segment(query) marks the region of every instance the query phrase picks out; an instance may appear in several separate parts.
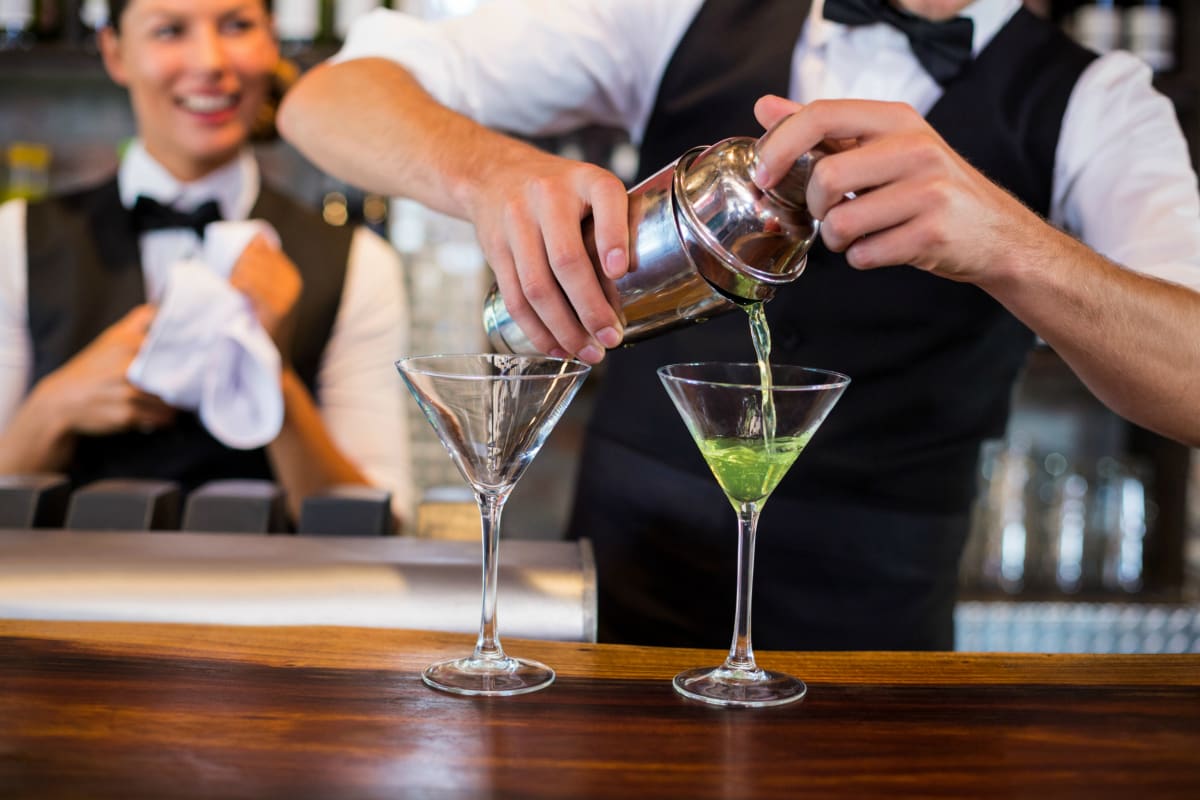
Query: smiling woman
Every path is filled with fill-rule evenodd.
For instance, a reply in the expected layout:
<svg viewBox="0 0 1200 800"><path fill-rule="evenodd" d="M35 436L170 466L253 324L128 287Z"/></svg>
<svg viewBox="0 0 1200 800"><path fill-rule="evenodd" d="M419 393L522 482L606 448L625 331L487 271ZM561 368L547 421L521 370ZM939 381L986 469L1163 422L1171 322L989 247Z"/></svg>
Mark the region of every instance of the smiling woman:
<svg viewBox="0 0 1200 800"><path fill-rule="evenodd" d="M116 0L110 3L111 25L101 30L99 41L106 69L114 81L127 89L138 121L140 134L148 152L181 179L191 180L230 160L248 137L269 91L279 53L270 29L269 11L263 0L214 0L205 3L186 0Z"/></svg>
<svg viewBox="0 0 1200 800"><path fill-rule="evenodd" d="M216 479L271 479L283 486L294 515L306 496L340 485L366 484L390 490L397 518L402 519L409 505L410 479L400 384L391 365L407 352L407 316L397 255L383 240L363 228L335 228L262 182L250 144L281 61L266 0L111 0L109 25L98 34L103 63L111 78L128 91L139 131L112 179L78 193L32 204L16 201L0 206L0 343L0 474L66 471L77 486L105 477L177 480L185 491ZM165 363L149 358L165 340L188 345Z"/></svg>

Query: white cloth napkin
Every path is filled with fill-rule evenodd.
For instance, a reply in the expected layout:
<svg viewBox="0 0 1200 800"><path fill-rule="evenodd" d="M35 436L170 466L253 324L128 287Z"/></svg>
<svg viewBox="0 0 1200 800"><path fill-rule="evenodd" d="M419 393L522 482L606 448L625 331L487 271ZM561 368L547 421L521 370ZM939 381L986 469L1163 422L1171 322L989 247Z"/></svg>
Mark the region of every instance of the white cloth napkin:
<svg viewBox="0 0 1200 800"><path fill-rule="evenodd" d="M276 249L282 249L281 241L273 226L263 220L231 220L212 222L205 227L202 261L216 274L223 278L228 279L237 260L256 235L262 234L269 244Z"/></svg>
<svg viewBox="0 0 1200 800"><path fill-rule="evenodd" d="M171 268L166 290L145 342L126 373L129 381L143 390L160 397L168 404L186 410L197 410L201 423L219 441L232 448L251 449L265 446L280 433L284 412L281 385L281 360L274 343L258 321L248 299L226 281L240 255L253 238L261 232L274 247L279 247L279 236L269 224L259 220L215 222L206 227L201 258L180 261Z"/></svg>

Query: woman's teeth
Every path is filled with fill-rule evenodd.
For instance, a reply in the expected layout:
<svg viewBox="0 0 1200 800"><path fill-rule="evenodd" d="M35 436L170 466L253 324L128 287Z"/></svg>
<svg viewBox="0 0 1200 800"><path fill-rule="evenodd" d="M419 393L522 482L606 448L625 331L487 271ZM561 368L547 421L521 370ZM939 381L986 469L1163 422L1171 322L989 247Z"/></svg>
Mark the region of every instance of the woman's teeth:
<svg viewBox="0 0 1200 800"><path fill-rule="evenodd" d="M235 105L236 99L234 95L188 95L181 98L181 105L187 110L200 113L212 113L228 109Z"/></svg>

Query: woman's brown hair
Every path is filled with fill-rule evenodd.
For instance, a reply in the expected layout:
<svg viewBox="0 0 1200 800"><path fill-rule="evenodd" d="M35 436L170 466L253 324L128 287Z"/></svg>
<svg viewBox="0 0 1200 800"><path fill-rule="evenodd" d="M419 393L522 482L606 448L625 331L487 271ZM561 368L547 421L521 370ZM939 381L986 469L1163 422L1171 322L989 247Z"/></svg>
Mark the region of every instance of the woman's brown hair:
<svg viewBox="0 0 1200 800"><path fill-rule="evenodd" d="M108 12L107 23L113 30L119 32L120 19L125 9L129 5L129 0L107 0L107 8ZM271 0L261 0L269 14L272 10L272 4Z"/></svg>

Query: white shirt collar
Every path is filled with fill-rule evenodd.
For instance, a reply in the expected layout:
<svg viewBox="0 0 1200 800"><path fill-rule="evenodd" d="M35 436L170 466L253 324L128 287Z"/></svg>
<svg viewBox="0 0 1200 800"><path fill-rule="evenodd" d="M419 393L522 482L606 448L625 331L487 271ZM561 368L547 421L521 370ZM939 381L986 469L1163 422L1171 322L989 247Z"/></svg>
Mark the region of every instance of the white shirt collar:
<svg viewBox="0 0 1200 800"><path fill-rule="evenodd" d="M147 152L141 140L134 140L129 145L122 159L117 176L120 199L125 208L131 208L139 195L146 195L164 204L183 210L189 210L208 200L216 200L225 220L246 220L260 191L260 178L257 162L249 148L243 148L234 160L197 180L188 182L180 181Z"/></svg>
<svg viewBox="0 0 1200 800"><path fill-rule="evenodd" d="M977 56L996 34L1021 7L1021 0L976 0L958 14L973 21L973 55ZM810 46L817 47L823 46L833 37L845 35L848 26L826 20L823 15L824 0L813 0L807 27L808 42Z"/></svg>

